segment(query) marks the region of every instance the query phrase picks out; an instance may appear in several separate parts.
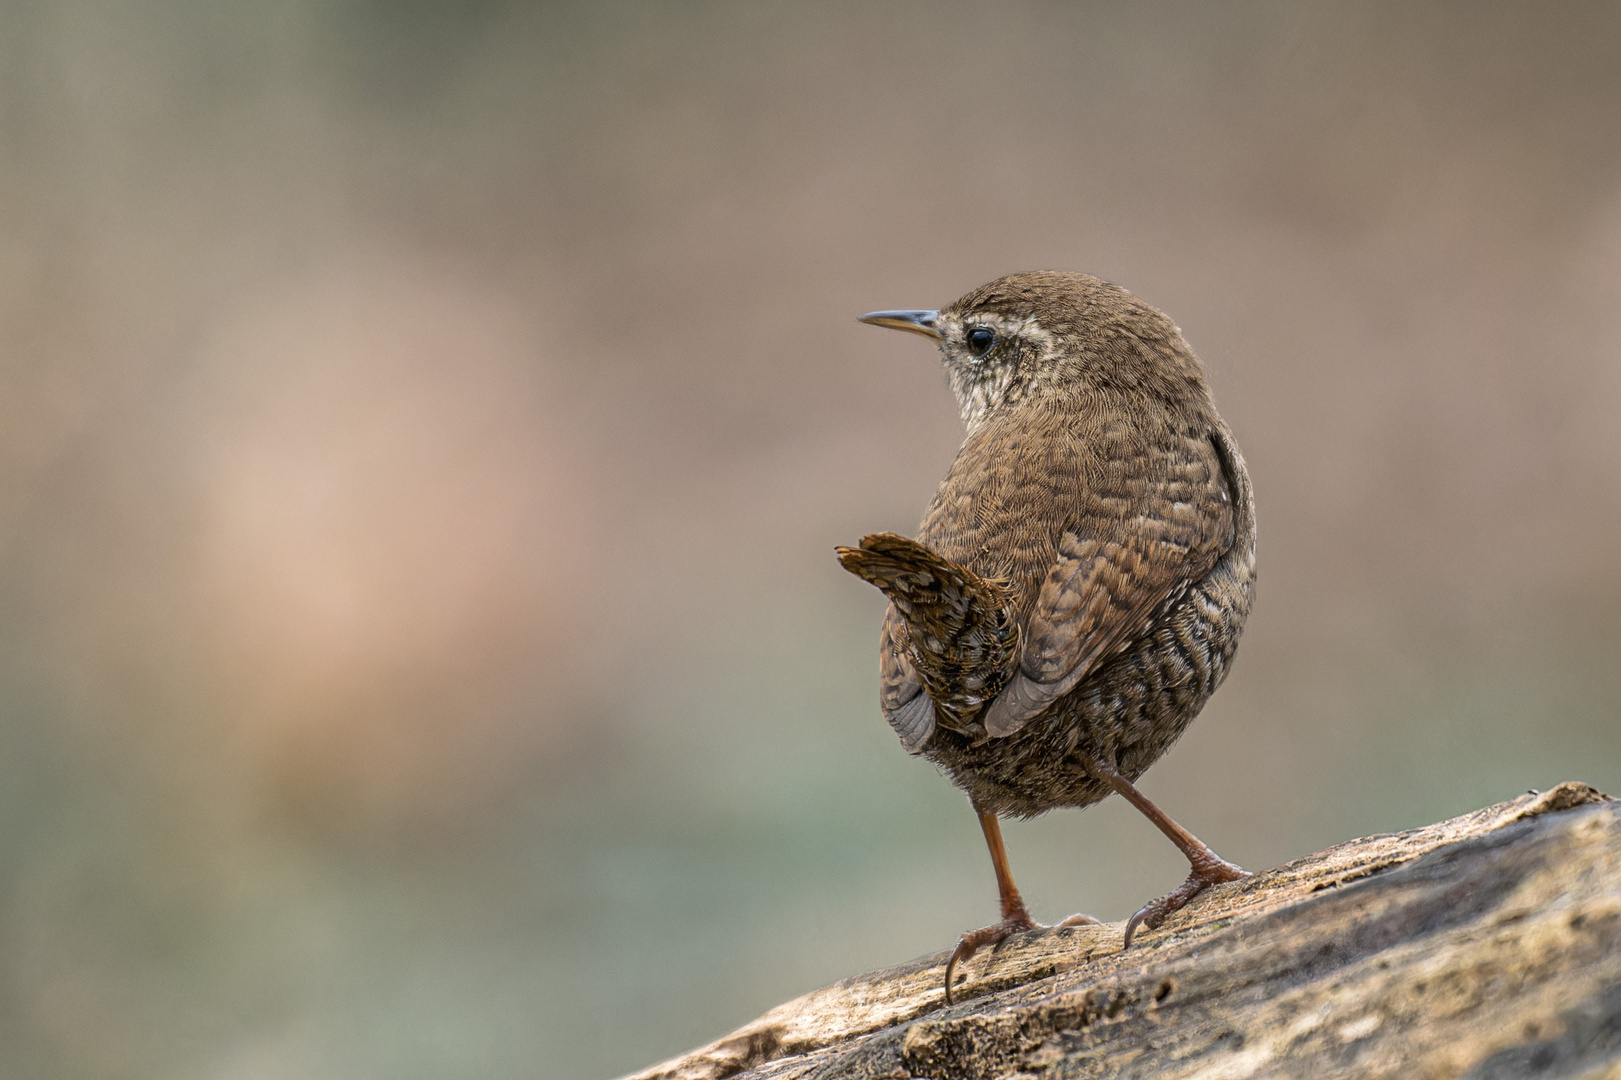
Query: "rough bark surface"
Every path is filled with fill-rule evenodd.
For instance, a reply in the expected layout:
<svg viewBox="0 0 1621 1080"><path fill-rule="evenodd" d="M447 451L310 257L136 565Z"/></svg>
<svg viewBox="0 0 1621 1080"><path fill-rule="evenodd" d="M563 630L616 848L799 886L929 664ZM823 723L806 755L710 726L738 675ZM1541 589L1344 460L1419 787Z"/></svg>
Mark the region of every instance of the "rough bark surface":
<svg viewBox="0 0 1621 1080"><path fill-rule="evenodd" d="M1239 882L1216 886L1122 954L1120 924L1031 932L972 959L957 986L958 1005L944 1008L941 983L947 952L848 980L788 1002L713 1044L636 1074L633 1080L788 1080L932 1077L1175 1078L1326 1077L1621 1080L1621 805L1582 783L1567 783L1425 828L1350 841Z"/></svg>

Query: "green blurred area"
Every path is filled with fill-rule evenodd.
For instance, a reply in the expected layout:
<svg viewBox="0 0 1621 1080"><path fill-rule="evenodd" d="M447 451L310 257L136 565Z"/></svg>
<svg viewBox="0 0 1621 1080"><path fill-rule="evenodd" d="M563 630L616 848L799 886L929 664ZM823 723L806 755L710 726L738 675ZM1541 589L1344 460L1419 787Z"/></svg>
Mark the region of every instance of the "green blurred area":
<svg viewBox="0 0 1621 1080"><path fill-rule="evenodd" d="M1144 788L1227 857L1261 868L1353 836L1423 823L1570 778L1621 789L1621 83L1621 7L1591 4L512 4L23 0L0 11L0 1077L610 1077L686 1049L816 985L939 949L994 915L994 885L971 812L949 785L899 749L875 707L878 595L837 568L831 547L884 528L910 533L961 437L954 406L928 347L853 322L871 308L940 305L997 274L1044 266L1097 272L1169 311L1201 355L1255 477L1261 529L1259 602L1231 680ZM1128 808L1110 804L1008 826L1012 864L1038 917L1121 917L1180 880L1179 856Z"/></svg>

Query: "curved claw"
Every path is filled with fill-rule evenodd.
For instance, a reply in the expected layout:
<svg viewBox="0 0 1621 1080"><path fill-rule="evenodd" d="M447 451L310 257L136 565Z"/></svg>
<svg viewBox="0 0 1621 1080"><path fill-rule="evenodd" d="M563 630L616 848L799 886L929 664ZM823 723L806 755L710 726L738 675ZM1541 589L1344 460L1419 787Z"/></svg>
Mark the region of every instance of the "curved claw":
<svg viewBox="0 0 1621 1080"><path fill-rule="evenodd" d="M956 967L970 959L984 946L990 945L999 949L1013 934L1048 928L1026 917L1019 919L1010 919L994 925L967 932L962 935L946 966L944 994L946 1006L954 1004L952 988Z"/></svg>
<svg viewBox="0 0 1621 1080"><path fill-rule="evenodd" d="M1037 923L1006 922L964 933L947 964L944 992L946 1006L953 1004L952 987L955 970L958 964L970 960L982 946L989 944L998 947L1015 933L1041 928Z"/></svg>
<svg viewBox="0 0 1621 1080"><path fill-rule="evenodd" d="M1130 949L1138 927L1147 921L1150 929L1156 929L1163 922L1164 914L1160 914L1157 920L1149 921L1154 913L1153 909L1162 902L1156 899L1144 905L1128 920L1124 933L1122 952Z"/></svg>
<svg viewBox="0 0 1621 1080"><path fill-rule="evenodd" d="M987 927L963 933L946 966L944 994L946 1006L954 1004L952 989L956 969L959 965L968 961L982 948L989 945L998 951L1014 934L1050 928L1026 918L1012 919ZM1076 914L1055 925L1060 928L1084 925L1102 925L1101 920L1082 914Z"/></svg>
<svg viewBox="0 0 1621 1080"><path fill-rule="evenodd" d="M944 1001L947 1006L954 1004L952 993L952 986L955 970L958 964L971 958L978 949L978 943L972 940L974 935L970 933L962 936L946 966L944 986Z"/></svg>
<svg viewBox="0 0 1621 1080"><path fill-rule="evenodd" d="M1025 925L1005 922L963 934L947 964L944 989L945 1005L953 1005L952 987L956 966L971 959L982 946L989 944L998 947L1015 933L1040 928L1034 924Z"/></svg>
<svg viewBox="0 0 1621 1080"><path fill-rule="evenodd" d="M1201 868L1195 867L1185 882L1171 893L1145 904L1129 919L1125 929L1122 951L1129 950L1139 926L1146 926L1149 930L1158 929L1169 915L1185 906L1200 893L1214 884L1235 880L1250 876L1248 872L1233 864L1219 860L1214 864Z"/></svg>

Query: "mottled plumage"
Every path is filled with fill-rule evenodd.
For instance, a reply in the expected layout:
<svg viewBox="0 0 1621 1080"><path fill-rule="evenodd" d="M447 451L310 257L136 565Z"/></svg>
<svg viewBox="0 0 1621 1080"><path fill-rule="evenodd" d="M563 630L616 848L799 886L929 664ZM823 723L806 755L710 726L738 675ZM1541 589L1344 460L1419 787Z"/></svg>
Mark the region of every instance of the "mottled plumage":
<svg viewBox="0 0 1621 1080"><path fill-rule="evenodd" d="M938 312L879 312L866 320L936 337L969 433L913 541L883 533L838 551L844 566L891 597L880 641L881 706L906 749L936 762L972 799L996 856L995 815L1033 816L1058 806L1087 806L1117 791L1139 801L1131 784L1179 737L1226 674L1253 597L1255 526L1251 488L1242 457L1213 405L1201 366L1170 319L1121 288L1086 275L1042 271L998 279ZM999 864L1007 927L1009 895L1013 881ZM1164 913L1145 908L1138 916L1154 926ZM1189 850L1198 877L1202 856Z"/></svg>

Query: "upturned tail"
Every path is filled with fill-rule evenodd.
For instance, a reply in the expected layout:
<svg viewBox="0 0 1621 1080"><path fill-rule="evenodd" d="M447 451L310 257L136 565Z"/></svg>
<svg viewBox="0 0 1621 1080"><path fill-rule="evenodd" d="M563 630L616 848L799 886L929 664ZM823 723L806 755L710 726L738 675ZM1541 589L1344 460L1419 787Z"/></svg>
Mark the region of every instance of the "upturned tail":
<svg viewBox="0 0 1621 1080"><path fill-rule="evenodd" d="M889 597L905 631L894 643L936 705L941 721L948 727L978 735L977 713L1003 688L1013 672L1019 645L1018 627L1008 592L999 582L983 578L914 541L890 532L865 536L858 546L835 549L844 568L879 588Z"/></svg>

